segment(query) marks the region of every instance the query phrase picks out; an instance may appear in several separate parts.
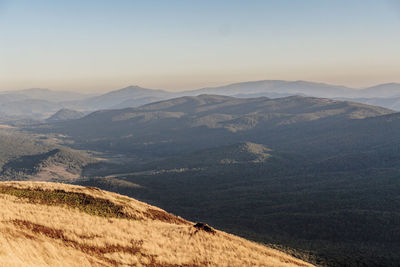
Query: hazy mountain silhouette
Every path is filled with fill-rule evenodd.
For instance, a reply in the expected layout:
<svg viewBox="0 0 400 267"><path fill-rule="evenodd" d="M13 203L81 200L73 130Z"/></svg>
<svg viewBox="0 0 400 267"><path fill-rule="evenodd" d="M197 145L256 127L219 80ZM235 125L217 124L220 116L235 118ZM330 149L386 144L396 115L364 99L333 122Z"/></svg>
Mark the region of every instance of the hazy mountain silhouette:
<svg viewBox="0 0 400 267"><path fill-rule="evenodd" d="M61 109L55 113L45 120L50 123L53 122L57 122L70 120L77 119L81 118L85 116L85 113L74 110L68 109Z"/></svg>
<svg viewBox="0 0 400 267"><path fill-rule="evenodd" d="M188 92L196 95L201 94L206 94L237 95L255 94L266 93L281 94L300 95L320 97L331 97L351 95L353 94L355 90L347 87L330 85L321 83L317 83L302 81L294 81L272 80L266 80L264 81L256 81L237 83L224 86L207 88L200 89Z"/></svg>
<svg viewBox="0 0 400 267"><path fill-rule="evenodd" d="M169 92L161 90L150 89L142 88L138 86L131 86L124 88L107 93L97 96L86 99L78 104L82 108L94 110L103 109L118 108L122 108L126 106L129 101L132 105L137 106L159 100L170 98L173 94Z"/></svg>
<svg viewBox="0 0 400 267"><path fill-rule="evenodd" d="M394 83L384 84L362 89L349 88L349 87L302 81L264 80L266 81L257 81L238 83L223 86L206 88L180 92L170 92L162 90L149 89L136 86L130 86L100 95L85 95L77 93L64 91L53 91L46 89L29 89L25 90L4 92L0 93L0 112L3 116L15 116L25 118L30 118L45 119L51 114L62 108L73 109L79 111L93 111L105 109L115 109L131 107L136 107L158 101L175 98L181 96L195 96L203 94L208 94L234 96L244 98L251 98L264 96L272 98L279 98L294 95L317 97L343 99L348 99L355 102L376 104L381 106L398 110L400 108L397 104L393 104L392 98L396 97L400 97L400 84ZM24 107L24 109L19 109L19 107Z"/></svg>
<svg viewBox="0 0 400 267"><path fill-rule="evenodd" d="M12 91L6 91L0 92L0 97L2 100L5 96L10 100L21 98L26 99L37 99L49 101L53 102L72 101L79 100L83 98L86 98L90 96L89 94L83 94L75 92L69 91L58 91L40 88L31 88L29 89L18 90Z"/></svg>

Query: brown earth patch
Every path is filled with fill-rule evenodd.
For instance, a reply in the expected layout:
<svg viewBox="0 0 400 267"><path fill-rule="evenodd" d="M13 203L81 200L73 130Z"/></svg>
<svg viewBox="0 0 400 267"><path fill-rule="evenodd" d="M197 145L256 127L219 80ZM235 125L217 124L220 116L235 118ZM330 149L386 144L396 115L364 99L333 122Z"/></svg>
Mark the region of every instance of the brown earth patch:
<svg viewBox="0 0 400 267"><path fill-rule="evenodd" d="M10 222L16 226L28 230L36 234L40 234L52 239L57 239L64 243L65 246L71 247L79 250L87 254L98 257L102 260L109 262L111 264L116 265L120 264L117 261L104 257L104 254L110 253L121 252L131 254L140 254L144 257L148 257L152 258L153 256L141 253L141 248L143 241L139 240L140 241L132 240L131 242L131 246L112 245L108 245L103 247L95 246L91 246L87 244L83 244L76 241L70 239L66 236L62 230L52 228L24 220L15 219Z"/></svg>
<svg viewBox="0 0 400 267"><path fill-rule="evenodd" d="M147 209L146 213L144 214L149 218L155 220L159 220L159 221L177 224L184 224L188 225L191 224L187 221L177 216L173 215L161 210L153 209Z"/></svg>

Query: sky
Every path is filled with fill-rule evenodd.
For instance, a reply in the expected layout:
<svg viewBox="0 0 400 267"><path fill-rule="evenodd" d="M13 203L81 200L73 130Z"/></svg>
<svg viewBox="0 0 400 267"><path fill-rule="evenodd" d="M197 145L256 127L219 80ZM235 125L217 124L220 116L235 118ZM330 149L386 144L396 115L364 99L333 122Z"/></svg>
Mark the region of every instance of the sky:
<svg viewBox="0 0 400 267"><path fill-rule="evenodd" d="M277 0L273 1L241 0L198 0L158 0L78 0L0 0L0 90L12 90L28 88L45 88L86 92L103 92L132 85L178 91L245 81L274 79L291 80L304 80L359 87L364 87L387 82L400 82L400 0Z"/></svg>

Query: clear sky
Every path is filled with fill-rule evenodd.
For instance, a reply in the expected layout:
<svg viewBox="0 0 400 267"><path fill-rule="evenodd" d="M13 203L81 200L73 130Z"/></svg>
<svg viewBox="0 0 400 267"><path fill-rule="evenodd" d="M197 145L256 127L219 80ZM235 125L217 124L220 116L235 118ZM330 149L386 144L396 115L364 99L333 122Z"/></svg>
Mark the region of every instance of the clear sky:
<svg viewBox="0 0 400 267"><path fill-rule="evenodd" d="M191 89L241 81L272 79L316 81L360 87L386 82L400 82L400 0L281 0L269 1L179 0L142 1L128 0L0 0L0 90L10 90L37 87L55 89L101 92L130 85L171 90Z"/></svg>

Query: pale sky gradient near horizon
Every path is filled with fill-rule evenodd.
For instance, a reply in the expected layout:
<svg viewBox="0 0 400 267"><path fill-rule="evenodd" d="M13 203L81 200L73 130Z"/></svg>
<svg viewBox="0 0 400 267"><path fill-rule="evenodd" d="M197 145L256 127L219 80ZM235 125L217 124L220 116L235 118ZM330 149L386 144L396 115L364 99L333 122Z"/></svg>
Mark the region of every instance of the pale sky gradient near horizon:
<svg viewBox="0 0 400 267"><path fill-rule="evenodd" d="M364 87L387 82L400 82L400 0L322 0L230 1L185 1L171 0L167 1L89 0L50 1L40 0L0 0L0 90L12 90L30 88L47 88L57 90L71 90L85 92L103 92L132 85L178 91L245 81L274 79L291 80L304 80L359 87Z"/></svg>

